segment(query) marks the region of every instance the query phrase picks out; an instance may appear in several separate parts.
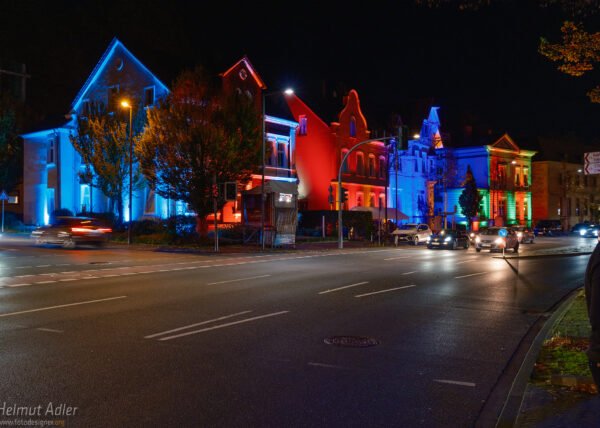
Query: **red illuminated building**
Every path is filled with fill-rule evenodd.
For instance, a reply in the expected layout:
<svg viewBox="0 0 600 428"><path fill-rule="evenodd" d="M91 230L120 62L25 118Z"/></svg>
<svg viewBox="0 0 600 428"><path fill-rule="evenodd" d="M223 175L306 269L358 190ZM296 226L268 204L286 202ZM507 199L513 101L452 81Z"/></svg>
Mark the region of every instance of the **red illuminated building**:
<svg viewBox="0 0 600 428"><path fill-rule="evenodd" d="M296 160L299 182L299 200L300 210L320 210L337 209L337 205L329 202L329 188L332 187L335 201L339 200L337 193L337 179L342 157L357 143L371 138L364 115L361 110L358 94L355 90L351 90L344 100L344 107L339 114L338 121L327 124L297 96L293 95L286 97L287 103L298 126L296 145ZM342 171L342 185L347 191L347 201L343 208L347 210L359 207L370 207L377 208L385 206L386 166L386 150L383 142L375 141L361 146L351 153Z"/></svg>

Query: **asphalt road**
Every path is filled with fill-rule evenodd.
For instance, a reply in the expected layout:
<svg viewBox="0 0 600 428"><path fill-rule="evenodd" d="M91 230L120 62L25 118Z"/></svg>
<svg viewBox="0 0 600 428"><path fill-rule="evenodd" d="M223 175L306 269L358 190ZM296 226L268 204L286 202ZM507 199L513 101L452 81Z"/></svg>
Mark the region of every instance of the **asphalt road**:
<svg viewBox="0 0 600 428"><path fill-rule="evenodd" d="M534 245L522 245L521 258L503 259L485 252L430 250L412 247L216 255L176 254L118 247L70 250L31 247L27 241L0 240L0 421L14 419L9 409L25 406L33 416L20 415L16 419L65 421L67 426L83 427L192 426L402 426L473 426L499 413L505 382L533 326L543 320L562 298L581 284L588 257L523 257L555 248L592 248L592 241L573 238L541 238Z"/></svg>

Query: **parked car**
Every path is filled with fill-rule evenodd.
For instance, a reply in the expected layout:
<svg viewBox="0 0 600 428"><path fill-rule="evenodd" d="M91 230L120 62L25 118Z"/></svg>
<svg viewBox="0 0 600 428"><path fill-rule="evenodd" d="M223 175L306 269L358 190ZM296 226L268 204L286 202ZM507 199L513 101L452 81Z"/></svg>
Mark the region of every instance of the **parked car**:
<svg viewBox="0 0 600 428"><path fill-rule="evenodd" d="M563 235L563 229L560 220L540 220L534 228L534 232L536 236L540 235L551 236Z"/></svg>
<svg viewBox="0 0 600 428"><path fill-rule="evenodd" d="M439 248L454 249L461 248L468 249L470 245L470 241L469 237L464 230L459 230L443 229L436 233L432 234L427 240L427 248L432 249Z"/></svg>
<svg viewBox="0 0 600 428"><path fill-rule="evenodd" d="M580 228L579 231L579 236L584 237L590 237L597 238L599 233L600 225L594 224L588 224L586 228Z"/></svg>
<svg viewBox="0 0 600 428"><path fill-rule="evenodd" d="M487 249L491 252L511 249L516 253L519 251L519 242L516 233L512 230L508 228L496 227L490 227L476 236L475 243L476 252L479 252L483 249ZM501 230L506 230L506 236L502 236Z"/></svg>
<svg viewBox="0 0 600 428"><path fill-rule="evenodd" d="M60 245L66 248L74 248L80 244L87 244L101 246L108 240L112 229L101 223L98 219L86 217L80 217L62 216L57 218L51 225L39 227L32 232L31 236L35 241L36 245L52 244L53 245Z"/></svg>
<svg viewBox="0 0 600 428"><path fill-rule="evenodd" d="M422 224L410 223L408 224L400 225L399 228L393 231L392 234L398 237L398 242L409 242L415 245L426 242L428 237L432 234L432 231L427 224Z"/></svg>
<svg viewBox="0 0 600 428"><path fill-rule="evenodd" d="M478 235L482 233L482 231L486 230L488 228L486 227L480 227L477 231L472 230L468 234L471 245L473 245L475 244L475 240Z"/></svg>
<svg viewBox="0 0 600 428"><path fill-rule="evenodd" d="M526 226L514 226L510 228L516 233L519 243L534 243L535 237L534 231L530 228Z"/></svg>

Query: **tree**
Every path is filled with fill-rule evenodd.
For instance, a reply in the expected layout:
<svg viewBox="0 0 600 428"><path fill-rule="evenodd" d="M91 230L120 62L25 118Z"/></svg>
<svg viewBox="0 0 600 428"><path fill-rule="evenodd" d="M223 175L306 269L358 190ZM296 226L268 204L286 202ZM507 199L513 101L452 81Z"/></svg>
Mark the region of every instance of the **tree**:
<svg viewBox="0 0 600 428"><path fill-rule="evenodd" d="M472 218L476 216L480 209L480 207L483 197L479 192L474 178L472 172L470 165L468 165L467 170L463 184L464 188L459 198L459 202L462 213L467 219L470 231L472 223Z"/></svg>
<svg viewBox="0 0 600 428"><path fill-rule="evenodd" d="M204 236L207 231L206 215L213 213L217 184L230 181L247 182L260 163L261 155L261 135L260 116L250 99L238 92L228 96L211 79L205 70L197 68L192 71L184 71L177 79L169 96L155 108L148 109L147 114L148 123L136 145L136 154L140 160L142 172L155 192L163 197L187 203L197 215L197 231ZM217 198L217 209L221 209L226 202L220 194Z"/></svg>
<svg viewBox="0 0 600 428"><path fill-rule="evenodd" d="M129 150L128 120L119 117L118 112L112 113L99 106L92 106L87 117L77 117L77 125L76 134L71 135L70 139L75 149L81 156L84 169L79 174L81 182L101 190L110 200L111 206L109 211L114 212L116 203L118 221L123 222L124 203L123 193L128 183L130 162L129 155ZM136 170L134 177L134 183L137 181L139 174ZM136 159L132 159L132 166Z"/></svg>
<svg viewBox="0 0 600 428"><path fill-rule="evenodd" d="M562 35L562 43L551 43L542 36L539 49L540 53L552 61L559 63L558 70L572 76L579 77L594 69L594 64L600 62L600 32L593 33L589 33L583 30L580 25L573 23L575 22L565 21L561 29ZM597 86L586 93L592 102L600 103L600 86Z"/></svg>
<svg viewBox="0 0 600 428"><path fill-rule="evenodd" d="M22 143L18 133L18 108L16 104L7 98L0 99L0 191L10 192L16 187L19 182L22 175Z"/></svg>

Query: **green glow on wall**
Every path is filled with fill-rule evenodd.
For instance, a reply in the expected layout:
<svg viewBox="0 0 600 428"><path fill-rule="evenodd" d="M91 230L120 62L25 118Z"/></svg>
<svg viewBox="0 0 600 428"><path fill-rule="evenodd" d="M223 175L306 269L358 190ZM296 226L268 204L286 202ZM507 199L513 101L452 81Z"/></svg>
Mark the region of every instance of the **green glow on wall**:
<svg viewBox="0 0 600 428"><path fill-rule="evenodd" d="M507 223L516 223L517 216L516 215L516 207L515 194L512 192L506 192L507 218Z"/></svg>

